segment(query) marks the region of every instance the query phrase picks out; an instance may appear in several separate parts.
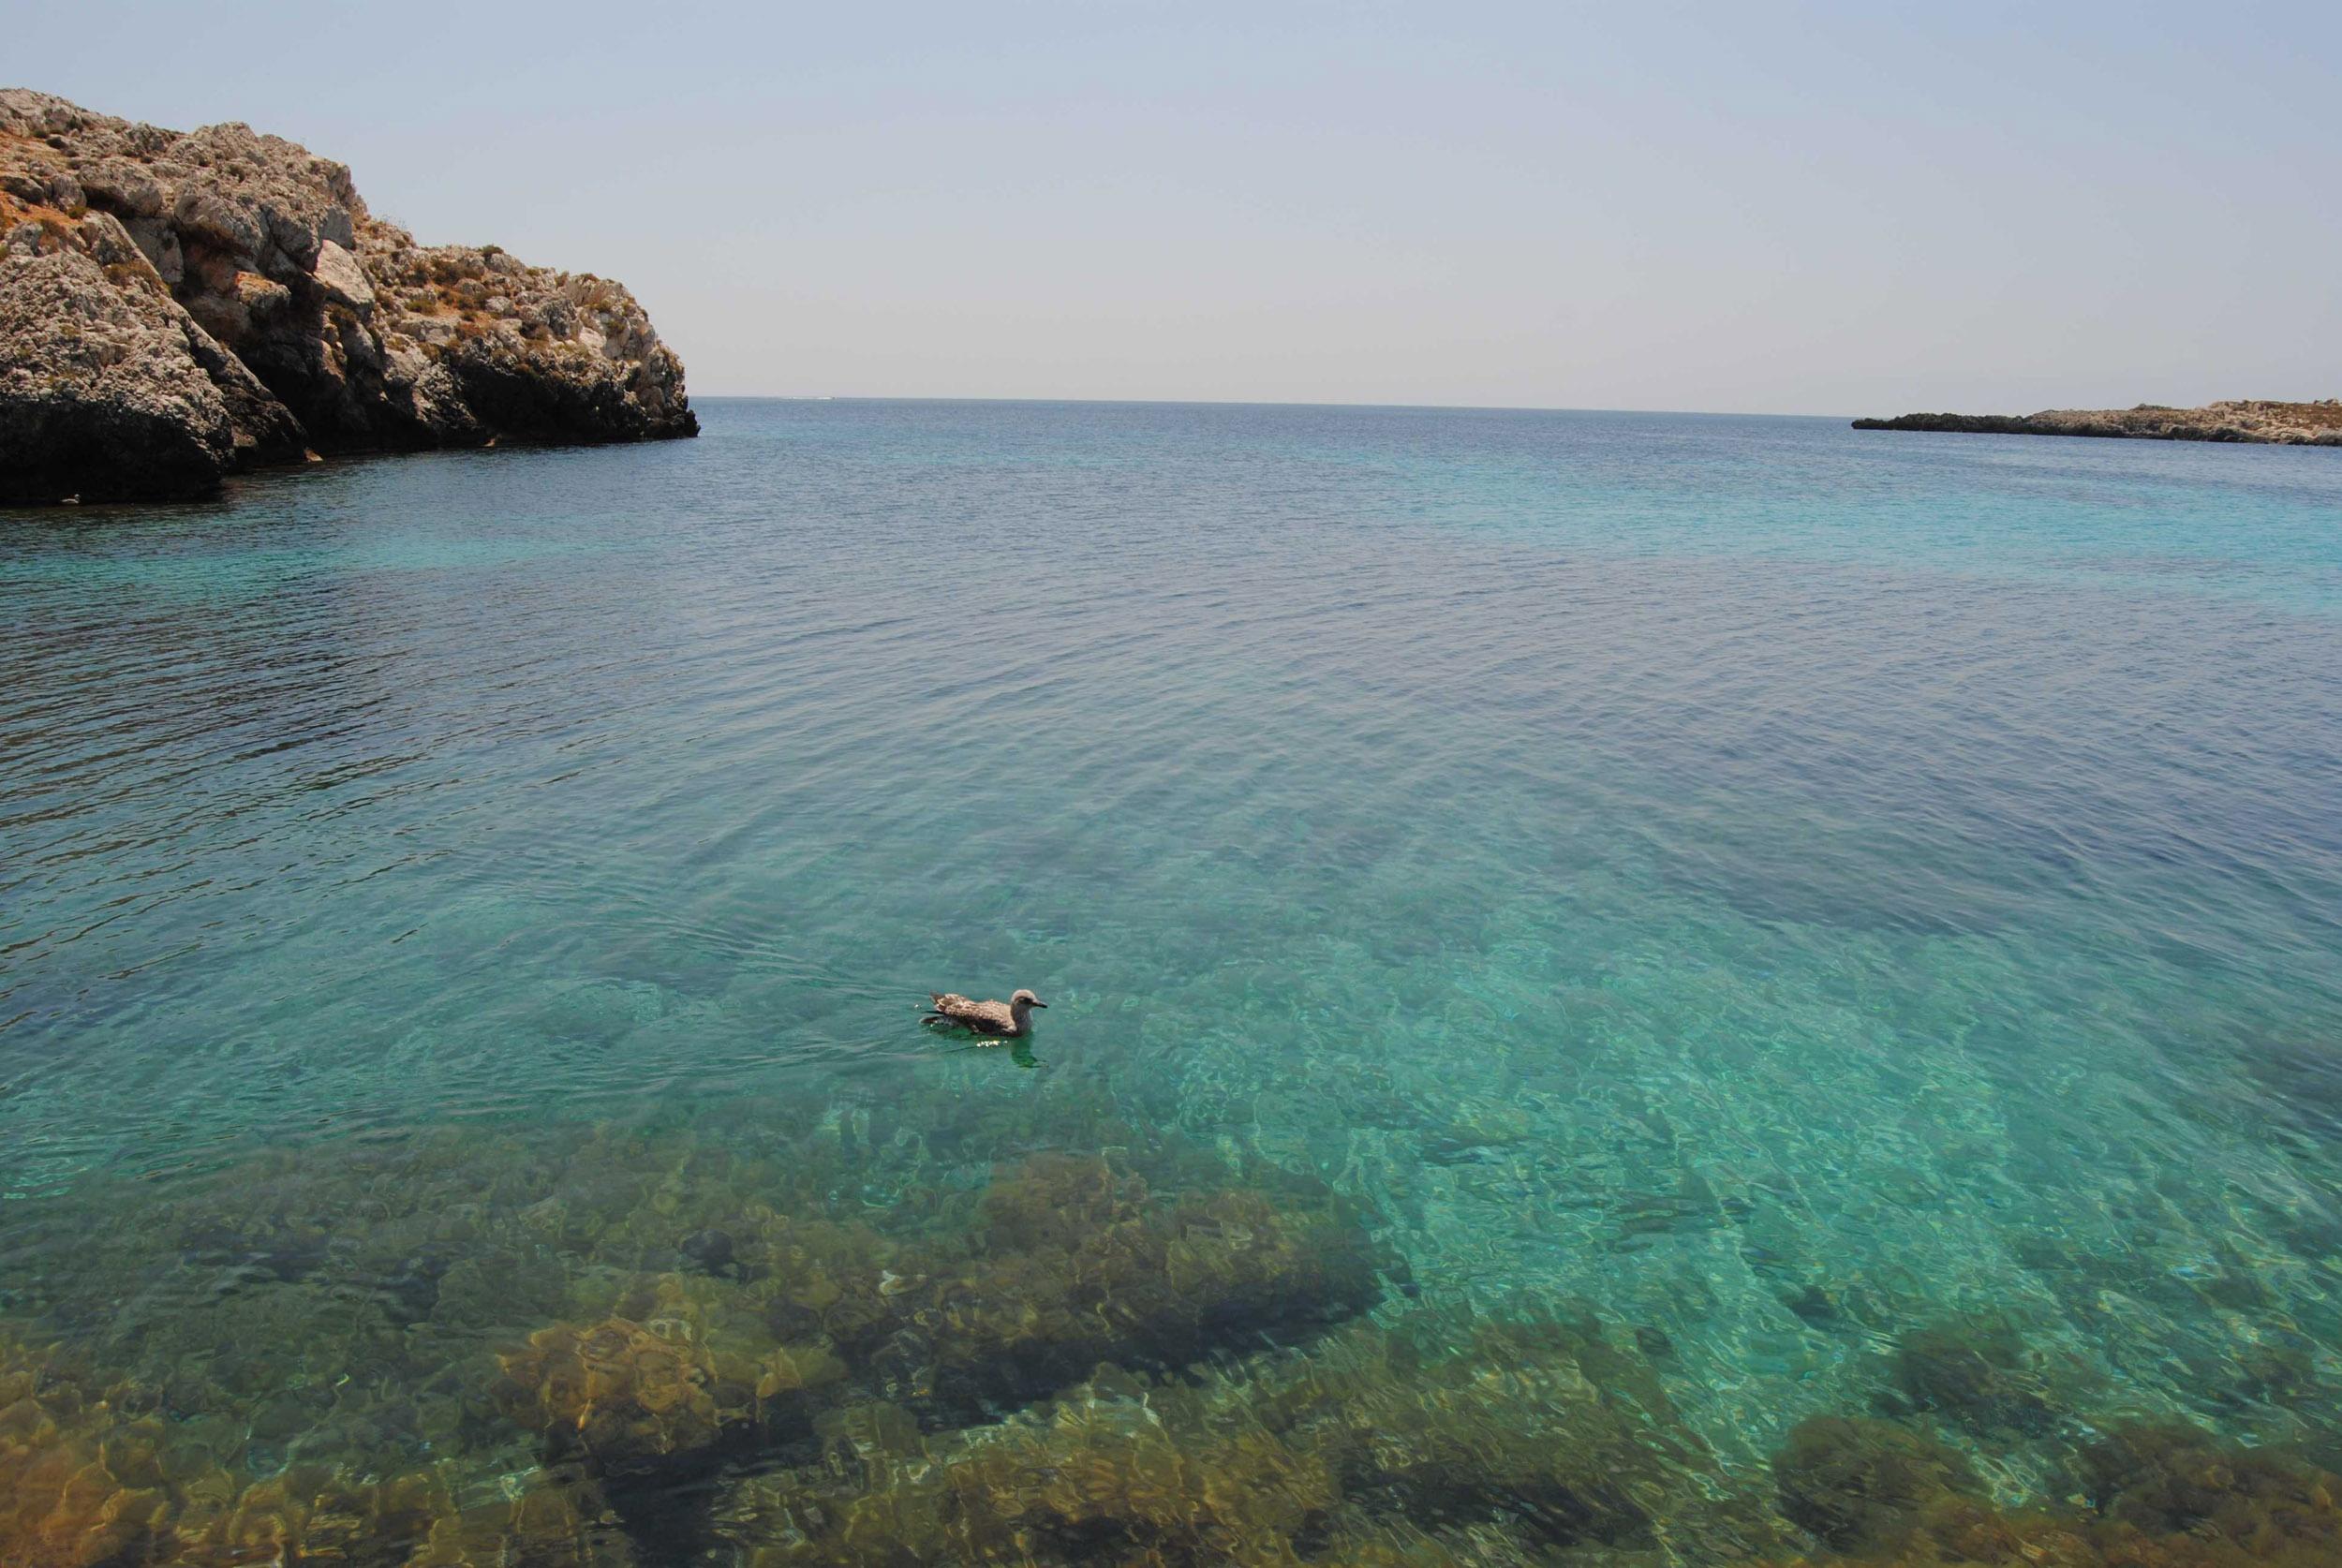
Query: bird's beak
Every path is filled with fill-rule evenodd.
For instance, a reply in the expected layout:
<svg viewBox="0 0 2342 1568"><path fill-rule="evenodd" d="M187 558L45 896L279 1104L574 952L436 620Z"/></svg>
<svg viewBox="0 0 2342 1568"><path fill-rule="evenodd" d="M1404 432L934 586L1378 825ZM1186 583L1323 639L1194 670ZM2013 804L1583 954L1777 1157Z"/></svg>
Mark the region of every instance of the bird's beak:
<svg viewBox="0 0 2342 1568"><path fill-rule="evenodd" d="M1030 1005L1037 1009L1042 1009L1045 1010L1048 1004L1036 1000Z"/></svg>

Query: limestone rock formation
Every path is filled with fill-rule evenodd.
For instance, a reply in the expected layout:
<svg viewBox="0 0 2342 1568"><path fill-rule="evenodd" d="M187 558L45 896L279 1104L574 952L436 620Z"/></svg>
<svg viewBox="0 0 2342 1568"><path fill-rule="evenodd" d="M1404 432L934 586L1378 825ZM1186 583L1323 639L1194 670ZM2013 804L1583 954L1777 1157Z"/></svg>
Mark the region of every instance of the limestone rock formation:
<svg viewBox="0 0 2342 1568"><path fill-rule="evenodd" d="M93 113L48 94L0 89L0 502L200 496L234 470L320 453L479 446L495 439L620 441L696 435L680 364L626 288L609 280L524 264L495 246L419 246L407 230L370 214L344 166L235 123L185 134Z"/></svg>
<svg viewBox="0 0 2342 1568"><path fill-rule="evenodd" d="M1852 428L1934 432L2143 438L2238 443L2342 446L2342 400L2325 399L2305 403L2257 400L2221 401L2195 409L2149 405L2116 410L2052 409L2023 416L1915 413L1886 420L1854 420Z"/></svg>

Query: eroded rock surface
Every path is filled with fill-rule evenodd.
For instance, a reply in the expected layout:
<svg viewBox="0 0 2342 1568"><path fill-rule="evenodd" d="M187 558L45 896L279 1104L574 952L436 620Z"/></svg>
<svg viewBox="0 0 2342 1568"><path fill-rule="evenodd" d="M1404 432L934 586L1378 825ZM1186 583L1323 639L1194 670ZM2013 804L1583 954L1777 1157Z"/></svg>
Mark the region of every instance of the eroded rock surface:
<svg viewBox="0 0 2342 1568"><path fill-rule="evenodd" d="M344 166L235 123L183 134L91 112L48 94L0 89L0 502L196 496L233 471L304 455L484 444L492 439L620 441L696 435L679 359L660 342L635 299L615 281L524 264L495 246L420 246L405 229L371 215Z"/></svg>

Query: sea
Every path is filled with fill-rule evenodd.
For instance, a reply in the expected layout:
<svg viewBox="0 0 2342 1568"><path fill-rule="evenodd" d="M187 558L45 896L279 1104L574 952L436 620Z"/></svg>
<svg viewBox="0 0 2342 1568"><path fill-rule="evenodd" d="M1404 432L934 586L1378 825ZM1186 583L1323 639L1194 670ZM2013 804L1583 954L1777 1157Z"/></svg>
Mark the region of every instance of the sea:
<svg viewBox="0 0 2342 1568"><path fill-rule="evenodd" d="M1980 1507L2106 1512L2109 1435L2186 1422L2207 1442L2334 1465L2342 1446L2342 451L1855 431L1841 419L1346 407L703 399L696 441L343 460L241 479L215 503L0 513L0 1561L1728 1562L1873 1549L1785 1456L1851 1430L1942 1457ZM995 1043L923 1023L930 992L1001 998L1024 986L1045 1002L1027 1038Z"/></svg>

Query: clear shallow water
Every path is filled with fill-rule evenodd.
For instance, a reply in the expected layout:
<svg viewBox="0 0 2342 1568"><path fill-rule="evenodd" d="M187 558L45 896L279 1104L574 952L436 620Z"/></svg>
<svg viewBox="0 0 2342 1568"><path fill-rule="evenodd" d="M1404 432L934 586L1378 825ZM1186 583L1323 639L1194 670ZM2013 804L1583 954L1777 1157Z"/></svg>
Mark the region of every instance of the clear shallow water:
<svg viewBox="0 0 2342 1568"><path fill-rule="evenodd" d="M317 1465L357 1476L438 1465L462 1498L537 1473L627 1469L535 1434L489 1384L548 1323L645 1319L617 1294L660 1278L769 1304L779 1262L709 1268L685 1240L711 1225L751 1252L745 1205L952 1229L956 1203L1034 1150L1137 1163L1159 1191L1315 1177L1359 1214L1386 1323L1453 1345L1462 1314L1593 1313L1704 1448L1688 1495L1769 1494L1765 1461L1807 1415L1884 1411L1961 1444L2004 1501L2055 1495L2072 1452L2119 1417L2185 1415L2237 1440L2333 1443L2342 1420L2342 463L2327 451L1854 433L1831 421L1406 410L715 401L697 443L358 463L252 481L222 506L0 520L0 1332L96 1387L196 1377L160 1413L239 1487ZM739 1561L786 1531L733 1493L814 1440L731 1429L704 1458L601 1475L644 1561ZM2006 1332L2024 1395L1980 1417L1912 1372L1911 1337L1951 1323ZM1030 1049L972 1051L915 1026L928 988L1048 999ZM1209 1347L1221 1360L1308 1332L1248 1321ZM716 1497L714 1531L642 1495ZM1068 1381L987 1388L987 1418ZM1709 1561L1696 1531L1622 1545ZM971 1419L912 1403L939 1442Z"/></svg>

